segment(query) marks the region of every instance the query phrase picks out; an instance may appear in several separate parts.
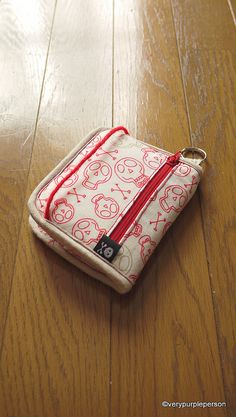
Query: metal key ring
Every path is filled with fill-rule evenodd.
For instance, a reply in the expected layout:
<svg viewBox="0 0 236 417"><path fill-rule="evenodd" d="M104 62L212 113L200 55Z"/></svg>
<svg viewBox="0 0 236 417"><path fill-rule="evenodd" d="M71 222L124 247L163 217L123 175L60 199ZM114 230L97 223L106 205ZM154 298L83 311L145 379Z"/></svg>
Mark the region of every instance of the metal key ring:
<svg viewBox="0 0 236 417"><path fill-rule="evenodd" d="M200 163L206 160L207 156L206 152L200 148L196 147L187 147L181 150L181 152L182 156L184 157L187 152L194 152L200 155L202 158Z"/></svg>

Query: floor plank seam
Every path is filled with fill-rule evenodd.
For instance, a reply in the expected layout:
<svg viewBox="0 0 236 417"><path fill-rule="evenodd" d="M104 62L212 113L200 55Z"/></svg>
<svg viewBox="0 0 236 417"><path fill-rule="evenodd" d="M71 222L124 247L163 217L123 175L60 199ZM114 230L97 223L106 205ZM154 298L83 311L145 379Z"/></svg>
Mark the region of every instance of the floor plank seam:
<svg viewBox="0 0 236 417"><path fill-rule="evenodd" d="M216 336L217 340L217 344L219 359L221 371L221 376L223 383L224 398L227 399L226 392L226 388L225 384L223 367L220 347L219 340L219 334L217 325L215 305L213 297L212 287L212 283L210 274L208 253L206 241L206 237L204 224L203 217L203 212L200 194L198 191L199 204L202 229L203 236L204 242L204 246L207 264L208 276L211 292L212 308L214 317ZM171 6L171 10L173 25L174 27L176 44L180 69L183 89L188 123L190 139L191 146L194 146L192 139L191 130L192 132L190 114L188 108L188 104L187 95L184 82L182 66L180 56L179 44L178 44L176 28L174 17L173 7L172 0L170 0ZM227 416L229 416L227 409Z"/></svg>
<svg viewBox="0 0 236 417"><path fill-rule="evenodd" d="M200 208L200 214L201 218L202 230L203 234L205 251L207 263L208 277L210 285L211 293L212 307L214 316L217 344L221 374L221 379L223 383L224 398L227 403L226 385L225 382L224 374L224 370L222 360L219 338L220 331L219 333L218 328L216 314L215 302L214 301L212 283L210 269L210 263L209 259L207 246L206 241L206 236L203 217L203 212L201 200L199 191L198 193L199 202ZM230 416L230 412L228 408L226 408L227 417L228 416ZM221 402L224 399L220 399Z"/></svg>
<svg viewBox="0 0 236 417"><path fill-rule="evenodd" d="M109 373L109 408L108 413L109 417L113 416L112 415L112 291L114 290L110 289L110 331L110 339L109 354L110 358L109 362L110 366Z"/></svg>
<svg viewBox="0 0 236 417"><path fill-rule="evenodd" d="M37 130L41 105L42 98L44 87L46 72L48 61L49 54L51 43L53 29L56 11L57 4L57 0L55 0L54 11L53 10L52 23L49 37L49 41L46 56L44 71L43 75L42 82L39 99L39 103L37 111L35 125L33 137L33 142L30 157L28 174L27 179L27 184L31 167L32 158Z"/></svg>
<svg viewBox="0 0 236 417"><path fill-rule="evenodd" d="M236 27L236 16L235 16L231 1L232 0L227 0L228 5L233 19L234 24Z"/></svg>
<svg viewBox="0 0 236 417"><path fill-rule="evenodd" d="M181 82L183 90L184 98L184 102L186 111L188 128L189 133L190 145L191 146L193 146L192 139L191 130L192 132L191 125L191 121L188 106L186 91L184 82L183 71L181 63L179 47L177 37L176 27L175 25L174 14L173 9L172 0L170 0L171 15L172 19L173 27L175 35L176 50L177 50L179 66L181 77Z"/></svg>
<svg viewBox="0 0 236 417"><path fill-rule="evenodd" d="M32 148L29 161L29 166L27 175L26 180L26 185L25 189L27 190L29 175L31 167L32 156L37 129L39 112L42 96L47 64L51 41L52 33L55 17L56 10L57 0L55 2L53 13L48 45L45 62L45 66L42 81L42 86L40 92L39 99L39 103L36 115L34 131L33 135L33 139ZM19 231L17 237L17 242L14 259L12 275L9 292L6 312L6 316L4 322L3 328L2 339L0 345L0 361L1 361L4 343L6 328L11 297L13 285L14 275L15 273L16 263L19 247L19 241L21 233L25 203L23 203L22 211L19 223ZM24 196L24 202L26 199L26 192Z"/></svg>

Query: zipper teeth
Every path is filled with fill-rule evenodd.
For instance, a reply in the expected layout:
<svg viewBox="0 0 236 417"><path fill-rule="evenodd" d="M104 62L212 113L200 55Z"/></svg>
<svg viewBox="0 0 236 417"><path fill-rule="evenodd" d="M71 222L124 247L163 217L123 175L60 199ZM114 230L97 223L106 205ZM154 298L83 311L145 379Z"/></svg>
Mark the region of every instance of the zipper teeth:
<svg viewBox="0 0 236 417"><path fill-rule="evenodd" d="M175 161L175 163L171 163L167 161L154 176L143 190L137 199L134 203L129 209L122 219L111 233L109 237L118 243L124 235L127 230L131 224L135 219L153 192L165 177L171 170L174 165L180 161Z"/></svg>

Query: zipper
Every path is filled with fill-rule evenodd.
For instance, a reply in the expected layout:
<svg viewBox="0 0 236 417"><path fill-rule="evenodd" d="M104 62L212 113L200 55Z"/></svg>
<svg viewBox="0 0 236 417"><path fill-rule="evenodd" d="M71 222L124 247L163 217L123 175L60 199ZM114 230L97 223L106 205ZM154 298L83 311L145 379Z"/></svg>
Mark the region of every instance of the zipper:
<svg viewBox="0 0 236 417"><path fill-rule="evenodd" d="M62 179L51 192L48 197L44 214L44 218L47 220L50 220L50 206L54 196L61 187L62 187L66 180L70 178L73 174L77 172L81 165L82 165L105 143L112 135L118 131L123 130L124 134L129 135L129 134L128 130L124 127L123 126L119 126L109 130L109 131L100 142L96 144L94 148L92 148L74 168L64 177Z"/></svg>
<svg viewBox="0 0 236 417"><path fill-rule="evenodd" d="M163 181L170 172L174 166L178 164L182 152L177 152L177 153L168 157L167 160L151 179L142 191L124 216L119 223L118 223L109 236L109 238L118 243L120 242L122 238L125 234L140 212L150 198L153 193L157 188Z"/></svg>

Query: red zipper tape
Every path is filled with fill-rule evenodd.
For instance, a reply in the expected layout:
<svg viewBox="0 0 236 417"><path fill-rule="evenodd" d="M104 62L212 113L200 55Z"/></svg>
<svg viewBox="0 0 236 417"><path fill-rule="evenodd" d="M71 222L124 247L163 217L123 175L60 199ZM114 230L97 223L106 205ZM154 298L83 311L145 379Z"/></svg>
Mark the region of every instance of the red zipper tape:
<svg viewBox="0 0 236 417"><path fill-rule="evenodd" d="M181 152L177 152L177 153L168 157L166 162L156 173L141 192L138 197L108 237L117 243L119 243L121 239L134 221L137 217L138 214L142 209L153 193L161 183L176 164L178 164Z"/></svg>
<svg viewBox="0 0 236 417"><path fill-rule="evenodd" d="M65 181L73 175L81 166L87 160L96 152L98 148L104 144L113 134L120 130L122 130L125 134L129 135L129 134L128 130L124 127L123 126L119 126L110 130L105 136L88 154L75 166L73 170L68 173L57 185L50 194L47 203L44 215L44 218L49 220L50 214L50 206L53 198L57 191L61 188Z"/></svg>

